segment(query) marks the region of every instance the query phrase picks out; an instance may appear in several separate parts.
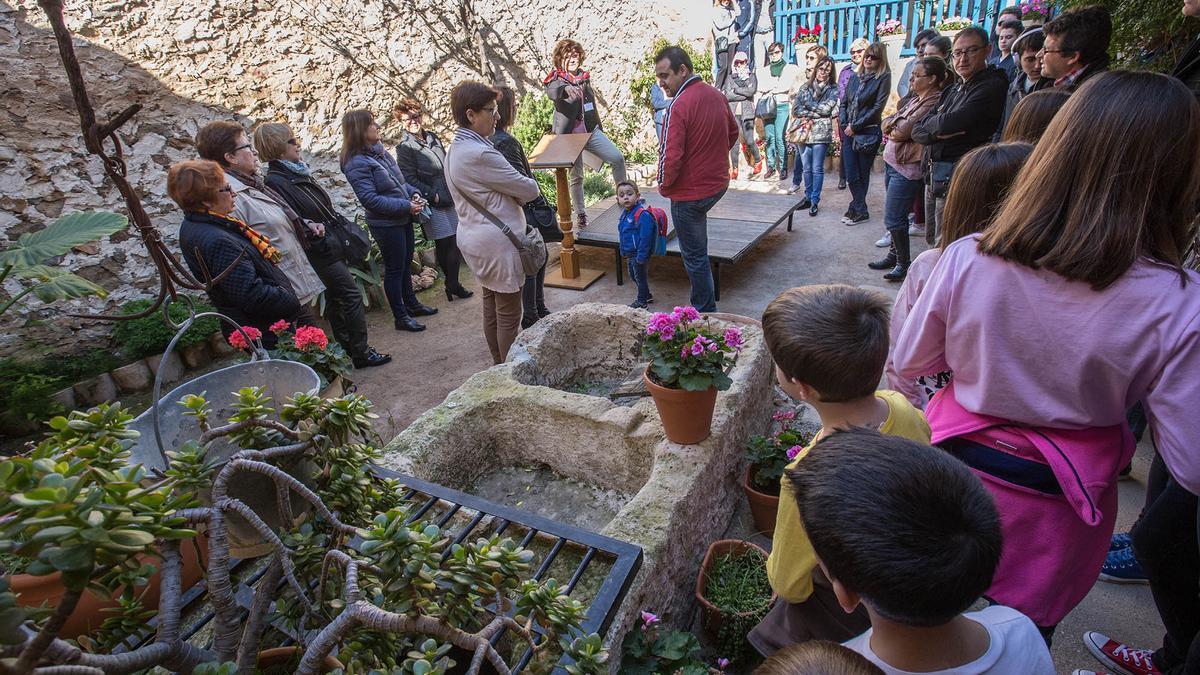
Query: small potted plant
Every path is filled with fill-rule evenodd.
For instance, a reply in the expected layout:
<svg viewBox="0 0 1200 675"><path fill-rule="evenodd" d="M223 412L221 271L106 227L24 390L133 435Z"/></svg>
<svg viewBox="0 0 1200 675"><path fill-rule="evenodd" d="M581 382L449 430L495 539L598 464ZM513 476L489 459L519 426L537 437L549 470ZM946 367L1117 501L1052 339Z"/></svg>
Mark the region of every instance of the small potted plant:
<svg viewBox="0 0 1200 675"><path fill-rule="evenodd" d="M350 380L352 365L351 359L342 346L335 342L331 343L324 331L315 326L293 326L285 320L280 320L270 325L269 330L277 336L276 347L268 352L271 358L302 363L312 368L320 376L322 395L340 395ZM251 347L242 331L256 342L262 337L261 331L253 326L242 326L240 331L233 331L228 339L230 345L244 351L250 351Z"/></svg>
<svg viewBox="0 0 1200 675"><path fill-rule="evenodd" d="M937 26L936 29L941 35L953 39L956 34L963 29L974 25L973 21L967 18L959 16L945 17Z"/></svg>
<svg viewBox="0 0 1200 675"><path fill-rule="evenodd" d="M895 19L887 19L876 24L876 33L879 38L902 36L906 33L903 23Z"/></svg>
<svg viewBox="0 0 1200 675"><path fill-rule="evenodd" d="M811 28L803 26L798 27L792 37L792 41L794 45L794 55L797 62L803 64L807 56L808 51L820 42L823 28L820 24L816 24Z"/></svg>
<svg viewBox="0 0 1200 675"><path fill-rule="evenodd" d="M715 643L719 652L735 661L748 652L746 636L768 612L775 599L766 571L767 552L753 543L739 540L719 540L710 545L702 562L695 589L695 595L701 607L701 626L706 636Z"/></svg>
<svg viewBox="0 0 1200 675"><path fill-rule="evenodd" d="M785 467L812 439L812 435L800 429L795 409L776 412L772 418L774 433L767 436L755 436L748 442L746 456L749 462L743 478L743 489L747 496L756 529L767 536L772 536L775 525L780 489L780 483Z"/></svg>
<svg viewBox="0 0 1200 675"><path fill-rule="evenodd" d="M698 443L709 436L717 392L729 389L733 382L729 375L744 344L740 329L731 325L721 331L708 320L703 320L695 307L676 307L672 313L655 313L648 323L641 353L650 360L643 378L660 414L666 436L673 442L681 444Z"/></svg>
<svg viewBox="0 0 1200 675"><path fill-rule="evenodd" d="M1046 0L1030 0L1027 2L1022 2L1019 6L1021 13L1021 21L1026 28L1030 27L1043 25L1047 19L1048 11L1048 6Z"/></svg>

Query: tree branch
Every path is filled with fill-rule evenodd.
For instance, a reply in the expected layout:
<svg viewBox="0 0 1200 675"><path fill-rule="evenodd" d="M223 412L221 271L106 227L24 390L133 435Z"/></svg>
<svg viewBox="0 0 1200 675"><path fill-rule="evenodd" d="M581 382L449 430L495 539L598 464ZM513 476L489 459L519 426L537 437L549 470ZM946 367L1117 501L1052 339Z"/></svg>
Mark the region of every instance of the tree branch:
<svg viewBox="0 0 1200 675"><path fill-rule="evenodd" d="M238 649L237 662L239 675L253 675L257 664L259 646L264 627L264 619L275 596L275 591L281 575L282 567L280 556L277 554L258 583L253 601Z"/></svg>
<svg viewBox="0 0 1200 675"><path fill-rule="evenodd" d="M14 667L17 673L31 672L44 653L54 642L57 636L75 609L82 595L82 590L67 589L54 612L31 641L25 645Z"/></svg>

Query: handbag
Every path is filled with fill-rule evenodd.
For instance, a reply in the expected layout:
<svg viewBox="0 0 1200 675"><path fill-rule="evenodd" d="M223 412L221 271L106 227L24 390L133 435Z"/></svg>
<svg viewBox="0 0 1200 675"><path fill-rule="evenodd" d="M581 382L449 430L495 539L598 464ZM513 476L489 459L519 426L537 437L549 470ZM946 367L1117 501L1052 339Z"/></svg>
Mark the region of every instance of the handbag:
<svg viewBox="0 0 1200 675"><path fill-rule="evenodd" d="M544 242L551 243L563 241L563 233L558 225L556 212L543 195L522 206L528 224L538 230L541 234Z"/></svg>
<svg viewBox="0 0 1200 675"><path fill-rule="evenodd" d="M813 125L812 120L805 118L792 118L785 134L785 140L790 143L802 144L806 144L810 141Z"/></svg>
<svg viewBox="0 0 1200 675"><path fill-rule="evenodd" d="M504 232L519 254L523 271L526 276L534 276L544 267L548 258L546 247L539 230L535 228L529 228L523 235L518 235L489 211L476 202L467 192L460 192L461 196L478 212Z"/></svg>
<svg viewBox="0 0 1200 675"><path fill-rule="evenodd" d="M882 136L879 127L872 127L876 130L872 132L864 132L856 133L852 138L852 148L855 152L866 153L872 153L876 151L882 140Z"/></svg>
<svg viewBox="0 0 1200 675"><path fill-rule="evenodd" d="M947 196L956 162L936 161L931 161L929 173L929 183L933 196L938 199L943 199Z"/></svg>
<svg viewBox="0 0 1200 675"><path fill-rule="evenodd" d="M755 116L761 119L765 122L773 122L777 114L777 105L773 95L768 95L757 102L755 106Z"/></svg>
<svg viewBox="0 0 1200 675"><path fill-rule="evenodd" d="M360 266L369 254L373 245L370 237L365 229L337 214L335 221L326 224L327 236L333 236L341 245L342 259L351 266Z"/></svg>

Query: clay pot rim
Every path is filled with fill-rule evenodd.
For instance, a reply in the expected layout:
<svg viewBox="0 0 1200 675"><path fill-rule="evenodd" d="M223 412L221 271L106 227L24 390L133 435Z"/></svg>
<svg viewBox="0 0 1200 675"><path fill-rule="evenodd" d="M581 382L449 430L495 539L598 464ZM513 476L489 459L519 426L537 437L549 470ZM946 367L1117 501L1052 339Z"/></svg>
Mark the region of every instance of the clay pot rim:
<svg viewBox="0 0 1200 675"><path fill-rule="evenodd" d="M643 373L644 380L648 388L653 387L660 390L668 392L681 392L689 394L702 395L712 391L716 390L715 386L711 386L707 389L698 391L688 390L678 387L669 387L658 384L651 379L651 370L648 364Z"/></svg>
<svg viewBox="0 0 1200 675"><path fill-rule="evenodd" d="M778 500L780 496L760 491L754 487L750 479L751 474L756 464L752 463L748 463L742 477L742 485L745 491L752 492L765 498Z"/></svg>
<svg viewBox="0 0 1200 675"><path fill-rule="evenodd" d="M762 553L764 558L768 557L768 552L760 546L752 542L738 539L722 539L711 542L704 557L698 574L694 593L697 600L703 608L723 616L740 617L746 617L755 615L757 610L750 610L739 612L729 612L722 610L706 598L703 593L707 572L715 562L715 552L717 548L741 549L743 553L747 550L753 549ZM770 597L764 606L770 608L777 600L777 595L773 590Z"/></svg>

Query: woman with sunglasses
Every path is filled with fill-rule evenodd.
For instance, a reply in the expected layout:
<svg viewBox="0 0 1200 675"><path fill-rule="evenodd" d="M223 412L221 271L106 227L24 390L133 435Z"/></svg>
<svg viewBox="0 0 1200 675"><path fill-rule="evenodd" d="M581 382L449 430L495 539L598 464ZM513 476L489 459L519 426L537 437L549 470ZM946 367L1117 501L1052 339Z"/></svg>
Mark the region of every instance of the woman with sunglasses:
<svg viewBox="0 0 1200 675"><path fill-rule="evenodd" d="M884 44L876 42L866 48L855 77L851 79L841 100L840 125L849 143L842 146L842 161L846 168L846 178L852 194L850 205L841 221L850 226L870 219L866 198L869 187L871 171L878 148L882 141L881 123L882 111L890 93L890 77Z"/></svg>
<svg viewBox="0 0 1200 675"><path fill-rule="evenodd" d="M473 294L460 283L459 274L462 259L456 237L458 220L444 174L445 150L437 136L423 126L424 108L418 101L410 98L396 102L393 114L406 130L395 150L397 163L408 182L428 200L430 207L430 217L421 224L426 239L434 241L436 262L443 272L447 302L457 298L470 298Z"/></svg>
<svg viewBox="0 0 1200 675"><path fill-rule="evenodd" d="M313 241L324 237L324 226L317 222L305 222L280 198L270 192L258 172L258 157L242 126L231 121L214 121L197 131L196 146L200 158L219 163L237 200L230 215L267 239L278 254L277 264L287 278L302 305L309 306L326 287L308 260L307 251ZM220 272L213 270L212 277Z"/></svg>
<svg viewBox="0 0 1200 675"><path fill-rule="evenodd" d="M851 61L842 68L838 76L838 97L839 101L843 98L851 80L855 77L855 71L861 64L863 55L870 42L864 38L858 38L852 42L850 50ZM839 165L839 180L838 189L843 190L847 188L846 177L846 163L843 155ZM839 123L838 128L838 136L839 148L843 149L849 146L848 138L844 135L844 130Z"/></svg>
<svg viewBox="0 0 1200 675"><path fill-rule="evenodd" d="M361 263L347 249L341 234L358 227L335 210L329 195L315 180L308 165L303 160L297 139L287 124L267 123L256 127L252 138L260 159L268 162L268 170L264 180L267 189L282 199L305 221L323 224L327 236L311 241L306 251L308 260L326 287L326 316L329 320L334 338L351 357L356 368L379 366L390 362L390 356L379 353L368 344L368 331L362 294L348 266Z"/></svg>
<svg viewBox="0 0 1200 675"><path fill-rule="evenodd" d="M762 170L762 160L758 150L754 135L754 120L755 116L754 101L757 89L757 79L749 64L748 53L739 51L734 56L732 68L722 72L718 88L724 93L729 103L730 109L739 127L739 143L730 148L730 178L738 179L739 154L744 155L751 168L750 178L755 178Z"/></svg>

